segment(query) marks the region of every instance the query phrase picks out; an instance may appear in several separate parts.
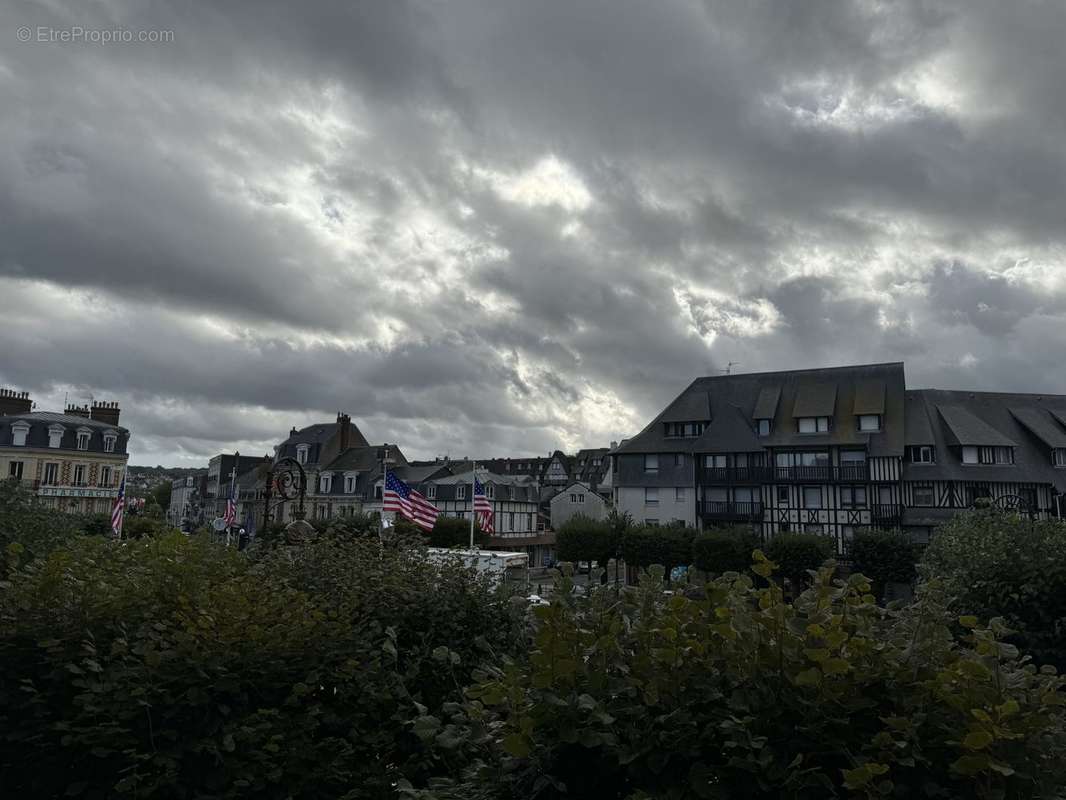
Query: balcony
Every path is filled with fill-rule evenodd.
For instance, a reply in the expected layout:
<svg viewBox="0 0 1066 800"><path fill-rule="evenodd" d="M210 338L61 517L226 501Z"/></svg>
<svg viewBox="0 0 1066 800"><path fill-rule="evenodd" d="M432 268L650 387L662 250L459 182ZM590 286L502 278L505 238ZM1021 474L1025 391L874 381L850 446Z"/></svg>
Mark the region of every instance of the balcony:
<svg viewBox="0 0 1066 800"><path fill-rule="evenodd" d="M700 505L701 516L706 520L760 521L762 517L763 507L761 502L704 501Z"/></svg>
<svg viewBox="0 0 1066 800"><path fill-rule="evenodd" d="M903 506L899 504L873 504L871 507L871 523L876 526L879 525L896 526L901 522L903 513Z"/></svg>
<svg viewBox="0 0 1066 800"><path fill-rule="evenodd" d="M860 483L869 481L869 468L867 462L849 462L837 466L825 465L803 466L764 466L732 467L704 467L699 470L701 485L732 484L791 483Z"/></svg>
<svg viewBox="0 0 1066 800"><path fill-rule="evenodd" d="M762 483L770 481L770 468L758 464L758 466L732 467L702 467L701 472L701 480L704 485L715 484L744 483Z"/></svg>

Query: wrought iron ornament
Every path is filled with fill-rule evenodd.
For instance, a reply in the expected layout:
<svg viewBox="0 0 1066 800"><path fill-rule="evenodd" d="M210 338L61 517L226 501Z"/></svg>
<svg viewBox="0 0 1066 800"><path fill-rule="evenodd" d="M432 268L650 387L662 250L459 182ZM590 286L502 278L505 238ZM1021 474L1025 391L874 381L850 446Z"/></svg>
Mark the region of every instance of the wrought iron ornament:
<svg viewBox="0 0 1066 800"><path fill-rule="evenodd" d="M302 520L305 514L304 505L307 486L306 472L301 464L294 458L286 457L278 460L267 474L264 495L264 529L268 523L273 509L287 502L297 501L297 508L293 515L298 520ZM271 505L275 491L279 498Z"/></svg>

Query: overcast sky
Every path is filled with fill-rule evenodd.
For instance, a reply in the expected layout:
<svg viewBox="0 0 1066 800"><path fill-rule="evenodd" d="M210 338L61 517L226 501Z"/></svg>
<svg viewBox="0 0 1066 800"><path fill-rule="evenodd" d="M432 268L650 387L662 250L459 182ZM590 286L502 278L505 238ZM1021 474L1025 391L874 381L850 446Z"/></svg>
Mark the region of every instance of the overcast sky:
<svg viewBox="0 0 1066 800"><path fill-rule="evenodd" d="M309 3L233 0L220 3L109 0L17 2L0 4L0 385L31 391L42 410L89 398L120 401L135 463L195 466L222 450L264 453L290 429L348 412L373 442L398 442L409 457L526 455L597 446L636 432L694 377L724 368L751 371L904 360L909 386L1066 392L1066 47L1066 5L1060 1L914 1L345 0ZM169 43L60 41L64 37L142 36Z"/></svg>

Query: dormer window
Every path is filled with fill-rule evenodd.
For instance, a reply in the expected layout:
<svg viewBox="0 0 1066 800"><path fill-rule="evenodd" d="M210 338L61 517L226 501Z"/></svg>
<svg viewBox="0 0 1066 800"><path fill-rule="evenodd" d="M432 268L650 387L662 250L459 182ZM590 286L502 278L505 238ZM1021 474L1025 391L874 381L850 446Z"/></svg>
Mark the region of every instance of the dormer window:
<svg viewBox="0 0 1066 800"><path fill-rule="evenodd" d="M357 473L346 473L345 477L344 490L346 494L354 494L356 489L357 477Z"/></svg>
<svg viewBox="0 0 1066 800"><path fill-rule="evenodd" d="M916 464L930 464L935 463L935 450L933 446L929 445L917 445L908 447L909 462Z"/></svg>
<svg viewBox="0 0 1066 800"><path fill-rule="evenodd" d="M962 446L962 464L993 465L1012 465L1014 461L1013 448L1004 446Z"/></svg>
<svg viewBox="0 0 1066 800"><path fill-rule="evenodd" d="M65 428L61 425L53 425L49 427L49 448L57 448L61 447L62 438L65 431Z"/></svg>
<svg viewBox="0 0 1066 800"><path fill-rule="evenodd" d="M309 449L309 445L305 444L301 444L296 446L296 459L298 463L302 465L307 463Z"/></svg>
<svg viewBox="0 0 1066 800"><path fill-rule="evenodd" d="M326 494L330 493L332 484L332 474L326 473L320 476L319 482L320 494Z"/></svg>
<svg viewBox="0 0 1066 800"><path fill-rule="evenodd" d="M429 484L426 488L426 495L427 499L432 500L436 500L436 490L437 488L435 484Z"/></svg>
<svg viewBox="0 0 1066 800"><path fill-rule="evenodd" d="M486 495L488 499L494 499L495 495L495 488L493 484L488 484L485 489Z"/></svg>
<svg viewBox="0 0 1066 800"><path fill-rule="evenodd" d="M700 421L692 422L670 422L664 423L665 427L665 436L669 438L694 438L702 435L707 423Z"/></svg>
<svg viewBox="0 0 1066 800"><path fill-rule="evenodd" d="M79 430L77 433L77 450L88 450L91 437L91 433L89 431Z"/></svg>
<svg viewBox="0 0 1066 800"><path fill-rule="evenodd" d="M830 419L827 415L817 417L801 417L797 419L797 429L800 434L810 434L828 432Z"/></svg>
<svg viewBox="0 0 1066 800"><path fill-rule="evenodd" d="M769 436L772 428L772 422L769 418L756 419L756 427L757 435L761 437Z"/></svg>
<svg viewBox="0 0 1066 800"><path fill-rule="evenodd" d="M858 416L858 430L861 432L876 432L881 430L882 421L881 420L881 415L877 414L864 414Z"/></svg>
<svg viewBox="0 0 1066 800"><path fill-rule="evenodd" d="M1055 448L1052 452L1052 462L1055 467L1066 467L1066 448Z"/></svg>
<svg viewBox="0 0 1066 800"><path fill-rule="evenodd" d="M465 500L466 494L466 484L456 484L456 500Z"/></svg>
<svg viewBox="0 0 1066 800"><path fill-rule="evenodd" d="M117 440L117 434L112 432L108 432L103 435L104 452L114 453Z"/></svg>
<svg viewBox="0 0 1066 800"><path fill-rule="evenodd" d="M17 421L11 425L14 446L25 446L28 433L30 429L30 425L23 421Z"/></svg>

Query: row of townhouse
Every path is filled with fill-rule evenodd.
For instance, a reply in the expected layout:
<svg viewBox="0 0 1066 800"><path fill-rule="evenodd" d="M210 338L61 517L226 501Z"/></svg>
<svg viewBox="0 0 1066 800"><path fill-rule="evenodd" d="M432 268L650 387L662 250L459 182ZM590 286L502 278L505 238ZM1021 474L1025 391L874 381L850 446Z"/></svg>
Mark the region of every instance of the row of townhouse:
<svg viewBox="0 0 1066 800"><path fill-rule="evenodd" d="M748 523L767 536L788 530L832 534L840 546L861 527L903 528L924 541L938 524L985 498L1004 505L1020 506L1038 516L1059 515L1060 495L1066 487L1066 396L906 389L902 362L856 366L698 378L640 433L612 451L615 506L647 525L679 523L699 528Z"/></svg>
<svg viewBox="0 0 1066 800"><path fill-rule="evenodd" d="M109 513L126 469L129 431L119 425L120 408L113 402L95 402L87 406L67 406L63 413L32 410L34 405L28 393L0 388L0 479L16 480L35 495L41 505L72 513Z"/></svg>

